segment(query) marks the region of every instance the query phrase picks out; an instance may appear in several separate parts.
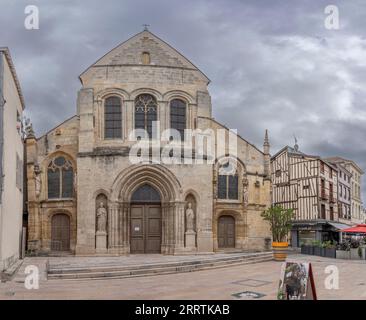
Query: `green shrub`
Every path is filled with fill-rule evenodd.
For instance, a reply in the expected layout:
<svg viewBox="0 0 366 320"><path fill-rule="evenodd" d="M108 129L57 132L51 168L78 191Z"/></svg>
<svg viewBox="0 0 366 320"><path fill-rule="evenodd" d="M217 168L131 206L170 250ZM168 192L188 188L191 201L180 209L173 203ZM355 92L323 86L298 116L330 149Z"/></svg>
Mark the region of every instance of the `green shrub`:
<svg viewBox="0 0 366 320"><path fill-rule="evenodd" d="M326 241L322 243L322 247L325 248L329 248L327 249L333 248L337 245L332 241L328 240L330 241Z"/></svg>
<svg viewBox="0 0 366 320"><path fill-rule="evenodd" d="M318 247L322 247L322 242L319 240L314 240L313 242L312 240L312 245Z"/></svg>
<svg viewBox="0 0 366 320"><path fill-rule="evenodd" d="M271 229L272 234L272 238L274 242L281 242L286 241L288 233L291 229L292 225L292 220L295 216L293 209L284 209L280 206L273 206L262 213L261 215L263 219L269 222Z"/></svg>

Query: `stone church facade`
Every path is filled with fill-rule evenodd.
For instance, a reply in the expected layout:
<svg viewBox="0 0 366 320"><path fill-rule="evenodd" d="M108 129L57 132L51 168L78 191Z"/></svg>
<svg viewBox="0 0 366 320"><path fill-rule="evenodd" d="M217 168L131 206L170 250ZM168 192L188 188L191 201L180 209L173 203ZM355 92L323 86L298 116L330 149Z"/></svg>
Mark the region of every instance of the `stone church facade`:
<svg viewBox="0 0 366 320"><path fill-rule="evenodd" d="M221 157L209 162L207 147L202 151L204 162L196 162L197 152L191 152L192 163L173 161L169 163L154 162L152 156L154 147L150 145L148 149L148 159L137 163L131 162L131 151L137 143L151 143L159 138L159 132L172 128L181 134L187 129L202 130L201 137L205 137L205 130L215 133L222 132L227 141L230 135L229 130L212 118L211 99L208 90L209 79L180 53L146 29L110 51L80 75L82 87L78 93L77 114L39 138L29 135L26 141L28 194L28 249L42 253L69 252L79 255L120 255L134 253L190 254L240 249L245 250L265 250L270 234L269 226L259 214L270 205L269 142L266 134L263 152L236 134L237 153L233 155L229 146L225 146ZM156 148L159 152L175 138L174 134ZM230 174L222 174L221 169L232 164L234 168ZM149 137L145 136L136 129L145 130ZM199 142L193 139L192 149ZM217 147L218 139L210 145ZM156 123L158 134L152 128Z"/></svg>

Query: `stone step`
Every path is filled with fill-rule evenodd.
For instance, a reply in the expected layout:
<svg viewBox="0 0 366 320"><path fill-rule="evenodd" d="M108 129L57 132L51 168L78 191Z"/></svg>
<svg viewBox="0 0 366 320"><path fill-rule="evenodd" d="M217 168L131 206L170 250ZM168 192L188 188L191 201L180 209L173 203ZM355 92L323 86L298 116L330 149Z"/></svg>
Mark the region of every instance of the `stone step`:
<svg viewBox="0 0 366 320"><path fill-rule="evenodd" d="M203 258L199 260L176 261L174 262L163 262L150 264L136 265L121 265L99 266L87 267L83 266L77 267L66 267L50 266L48 272L50 274L56 274L63 273L61 274L78 273L86 273L104 271L114 271L144 269L154 268L161 267L182 266L193 265L201 265L205 263L215 262L219 262L223 261L229 263L232 261L247 259L254 257L268 256L272 257L272 252L267 252L265 253L255 253L243 255L231 256L216 258Z"/></svg>
<svg viewBox="0 0 366 320"><path fill-rule="evenodd" d="M0 273L0 278L1 282L5 282L10 280L15 276L17 272L21 267L23 263L23 260L19 259L7 269L4 271Z"/></svg>
<svg viewBox="0 0 366 320"><path fill-rule="evenodd" d="M189 260L183 261L165 262L148 264L130 265L116 265L118 264L109 265L88 267L84 266L74 267L62 267L55 265L50 265L48 272L50 274L56 274L63 273L61 274L76 273L84 273L104 271L114 271L142 269L156 268L162 266L166 267L175 266L180 265L178 266L194 265L198 265L213 261L217 262L224 261L228 262L256 257L268 256L272 257L272 252L262 252L258 253L254 253L237 255L228 255L225 257L216 257L202 258L199 260Z"/></svg>
<svg viewBox="0 0 366 320"><path fill-rule="evenodd" d="M128 266L112 267L89 268L73 270L61 270L64 272L58 272L54 269L49 270L48 276L48 280L57 279L80 280L85 279L106 279L138 277L142 276L189 272L213 269L239 265L243 265L251 263L257 263L272 260L273 258L272 253L264 253L260 254L243 256L232 259L209 259L202 261L190 261L171 263L164 263L152 265Z"/></svg>
<svg viewBox="0 0 366 320"><path fill-rule="evenodd" d="M206 270L242 265L257 263L268 261L273 259L266 258L258 259L251 259L253 260L242 261L230 264L225 264L221 265L217 264L210 264L198 266L194 268L187 267L181 268L183 267L160 268L145 270L126 271L118 272L102 272L98 274L94 273L86 274L88 273L78 274L56 275L54 274L49 276L49 280L55 279L70 280L102 279L115 279L137 277L147 276L168 274L177 273L181 273Z"/></svg>

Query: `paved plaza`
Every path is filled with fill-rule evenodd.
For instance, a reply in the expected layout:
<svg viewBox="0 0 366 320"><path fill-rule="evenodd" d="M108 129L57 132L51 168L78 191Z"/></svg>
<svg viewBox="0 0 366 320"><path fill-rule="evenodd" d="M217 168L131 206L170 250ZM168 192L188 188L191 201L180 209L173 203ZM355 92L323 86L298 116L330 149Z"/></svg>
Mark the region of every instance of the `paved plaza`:
<svg viewBox="0 0 366 320"><path fill-rule="evenodd" d="M235 266L202 271L121 279L89 280L46 280L45 270L41 270L48 258L27 258L12 281L0 284L0 299L129 299L133 300L142 299L152 300L159 299L192 299L196 300L203 299L249 299L247 298L238 298L242 292L253 292L259 294L262 299L276 299L277 288L280 275L281 262L269 261L254 264ZM366 261L351 261L331 259L312 256L292 255L288 259L294 261L307 261L312 263L318 299L366 299ZM29 264L37 264L41 269L40 289L36 290L26 290L23 281L25 267ZM327 275L324 268L332 264L339 269L339 290L326 290L324 282ZM89 264L95 261L88 258L51 258L51 263L57 263L61 265L69 262L80 263L84 259ZM143 256L131 256L131 263L139 260Z"/></svg>

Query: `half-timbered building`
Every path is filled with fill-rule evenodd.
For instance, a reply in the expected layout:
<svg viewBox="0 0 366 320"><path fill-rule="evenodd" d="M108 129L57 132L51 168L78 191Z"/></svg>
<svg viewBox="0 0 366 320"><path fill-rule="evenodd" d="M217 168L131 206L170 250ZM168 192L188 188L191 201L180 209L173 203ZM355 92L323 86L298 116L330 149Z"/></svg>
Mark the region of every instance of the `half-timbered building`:
<svg viewBox="0 0 366 320"><path fill-rule="evenodd" d="M287 209L294 208L295 216L291 233L291 240L292 246L298 247L303 243L309 242L315 240L323 241L330 240L337 240L338 236L338 231L342 227L339 223L337 199L338 185L338 172L337 167L317 156L306 154L300 151L296 144L294 148L287 146L282 149L271 158L272 201L272 204L281 206Z"/></svg>
<svg viewBox="0 0 366 320"><path fill-rule="evenodd" d="M356 224L363 223L364 219L362 211L362 205L363 205L361 193L362 187L362 178L364 171L360 168L358 164L351 160L337 156L335 157L330 157L326 159L328 161L336 165L345 169L350 175L350 182L347 177L348 184L351 189L350 202L346 201L350 204L351 208L350 221L351 219L352 224Z"/></svg>

